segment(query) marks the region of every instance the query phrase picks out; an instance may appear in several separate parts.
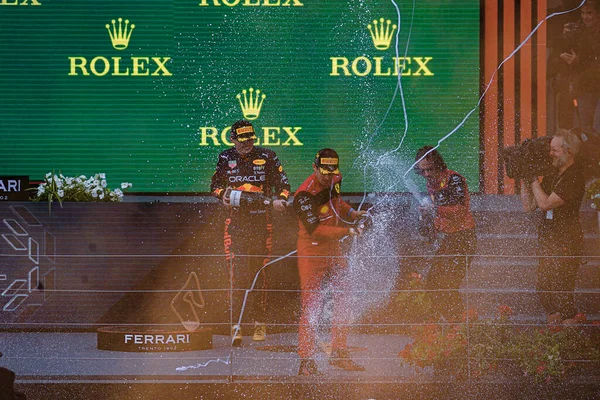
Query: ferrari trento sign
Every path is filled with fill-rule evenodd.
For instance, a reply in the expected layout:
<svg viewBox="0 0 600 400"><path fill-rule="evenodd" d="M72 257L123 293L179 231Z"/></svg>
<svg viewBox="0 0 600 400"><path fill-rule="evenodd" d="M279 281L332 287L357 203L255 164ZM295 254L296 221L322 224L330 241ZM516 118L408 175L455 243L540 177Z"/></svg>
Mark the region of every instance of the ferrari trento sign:
<svg viewBox="0 0 600 400"><path fill-rule="evenodd" d="M178 331L142 329L138 327L116 326L99 328L97 336L97 349L104 350L130 352L174 352L203 350L212 348L212 330L207 328L200 328L193 331L188 331L182 330Z"/></svg>

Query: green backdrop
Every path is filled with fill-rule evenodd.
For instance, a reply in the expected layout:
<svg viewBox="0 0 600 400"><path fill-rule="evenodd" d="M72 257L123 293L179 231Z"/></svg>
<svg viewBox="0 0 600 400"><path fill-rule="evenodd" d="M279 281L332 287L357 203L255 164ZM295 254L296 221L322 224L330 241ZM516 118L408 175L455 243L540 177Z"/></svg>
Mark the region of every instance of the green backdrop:
<svg viewBox="0 0 600 400"><path fill-rule="evenodd" d="M103 1L0 0L0 118L1 142L0 175L28 175L34 181L53 169L66 175L106 173L110 188L124 181L133 182L133 192L207 192L218 153L226 148L220 133L244 114L236 96L251 88L265 95L259 115L253 121L263 142L278 153L295 189L311 171L310 162L319 148L334 147L341 153L345 192L408 190L397 176L408 168L418 146L435 143L457 126L476 105L479 95L479 0L398 1L400 21L397 50L395 29L388 49L377 49L367 25L380 29L379 19L398 24L398 12L392 1L294 0L188 0ZM479 119L476 111L458 131L440 148L450 167L466 175L473 192L479 187ZM118 17L135 26L125 49L115 49L108 32L118 27ZM401 93L397 89L394 57L406 57ZM392 185L381 176L392 170ZM405 98L406 119L401 94Z"/></svg>

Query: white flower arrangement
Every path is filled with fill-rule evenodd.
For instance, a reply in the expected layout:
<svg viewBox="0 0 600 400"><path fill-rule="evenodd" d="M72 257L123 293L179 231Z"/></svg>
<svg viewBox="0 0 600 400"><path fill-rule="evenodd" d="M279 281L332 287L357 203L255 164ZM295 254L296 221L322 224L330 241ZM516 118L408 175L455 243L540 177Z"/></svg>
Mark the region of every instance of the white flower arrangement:
<svg viewBox="0 0 600 400"><path fill-rule="evenodd" d="M99 173L89 177L82 175L75 177L66 177L62 174L47 173L42 183L37 187L37 191L31 200L36 201L48 201L50 206L53 200L57 200L62 207L62 201L91 202L119 202L123 201L124 191L133 186L131 183L125 182L121 183L121 187L110 191L104 173Z"/></svg>
<svg viewBox="0 0 600 400"><path fill-rule="evenodd" d="M586 197L592 200L591 208L592 208L600 212L600 179L596 179L588 188L587 191L587 195Z"/></svg>

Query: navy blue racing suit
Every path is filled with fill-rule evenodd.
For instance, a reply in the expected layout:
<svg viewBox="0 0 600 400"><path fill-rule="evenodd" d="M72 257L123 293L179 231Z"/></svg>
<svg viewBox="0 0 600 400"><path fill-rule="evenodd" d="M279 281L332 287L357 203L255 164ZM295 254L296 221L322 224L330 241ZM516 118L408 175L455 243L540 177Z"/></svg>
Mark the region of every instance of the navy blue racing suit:
<svg viewBox="0 0 600 400"><path fill-rule="evenodd" d="M229 271L231 295L230 302L231 317L234 324L239 320L245 291L251 288L255 276L270 259L272 252L272 239L271 206L246 208L242 206L230 208L224 224L224 252ZM263 195L270 199L274 197L287 201L290 194L290 185L282 166L274 151L255 146L250 153L243 155L237 152L234 147L220 153L215 171L211 181L211 193L221 200L228 188ZM243 322L266 322L267 298L267 278L266 269L262 269L258 277L254 290L249 294L243 316Z"/></svg>

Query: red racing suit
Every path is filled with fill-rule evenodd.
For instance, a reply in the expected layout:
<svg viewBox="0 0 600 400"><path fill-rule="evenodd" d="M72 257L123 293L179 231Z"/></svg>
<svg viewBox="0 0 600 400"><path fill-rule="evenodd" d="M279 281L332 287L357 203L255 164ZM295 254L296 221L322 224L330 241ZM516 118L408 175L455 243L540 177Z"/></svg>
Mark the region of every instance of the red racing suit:
<svg viewBox="0 0 600 400"><path fill-rule="evenodd" d="M245 209L241 207L233 207L229 209L229 214L224 223L224 252L229 271L231 295L230 302L233 323L237 323L240 316L245 290L250 289L257 273L270 259L272 252L272 240L271 205L260 208ZM249 154L242 155L233 148L223 151L219 156L215 172L212 177L211 191L215 197L221 199L227 188L248 192L260 193L269 198L275 196L286 201L290 195L288 179L276 154L271 150L255 146ZM267 275L264 268L259 275L254 290L248 296L243 321L250 322L255 321L266 322L266 303Z"/></svg>
<svg viewBox="0 0 600 400"><path fill-rule="evenodd" d="M448 169L441 173L442 175L438 183L434 184L427 183L427 191L436 207L435 226L437 231L445 233L453 233L464 230L473 229L475 226L474 219L470 210L470 197L467 184L465 178L456 172Z"/></svg>
<svg viewBox="0 0 600 400"><path fill-rule="evenodd" d="M427 182L427 190L433 202L436 212L434 222L436 231L441 232L443 235L436 253L439 257L435 258L427 276L426 289L432 290L431 295L435 308L434 312L440 316L444 316L447 320L460 321L465 311L459 289L470 263L468 256L475 254L476 246L475 223L470 208L470 197L466 180L463 176L452 170L446 169L436 183ZM454 257L446 257L449 255L458 255Z"/></svg>
<svg viewBox="0 0 600 400"><path fill-rule="evenodd" d="M314 173L299 187L294 196L294 208L299 219L299 232L297 244L302 307L299 327L298 352L301 358L309 358L314 354L316 333L314 327L322 308L323 296L321 285L326 278L332 278L334 286L333 300L334 304L331 338L333 350L346 348L349 317L348 302L344 301L347 293L340 280L335 280L335 274L346 267L346 261L343 256L339 240L349 234L349 225L344 221L351 221L351 206L340 198L341 175L335 175L332 187L322 187Z"/></svg>

